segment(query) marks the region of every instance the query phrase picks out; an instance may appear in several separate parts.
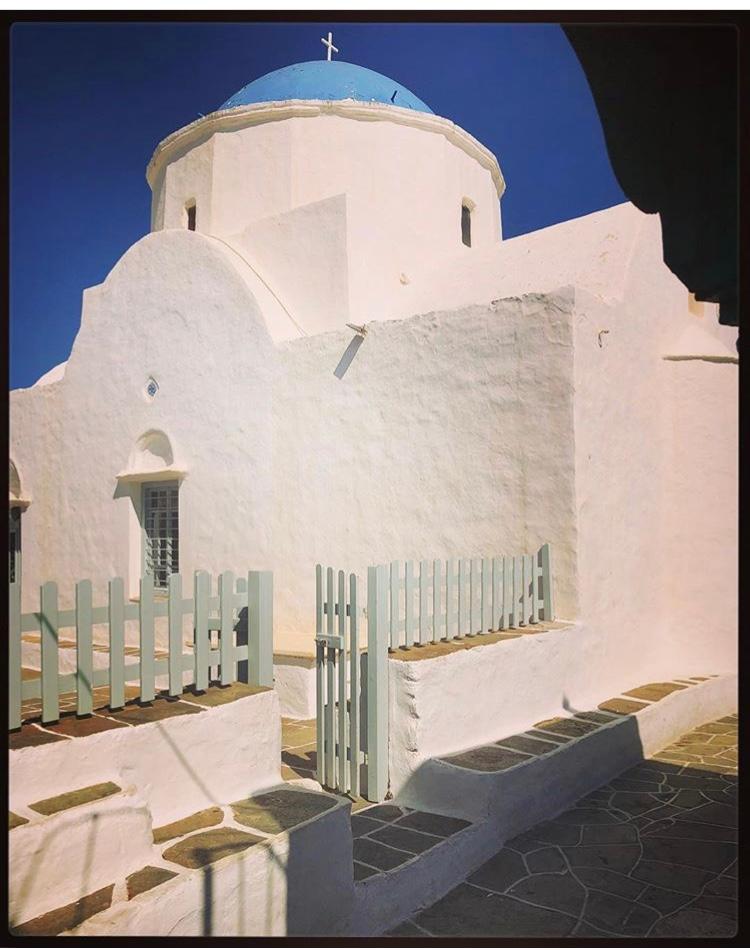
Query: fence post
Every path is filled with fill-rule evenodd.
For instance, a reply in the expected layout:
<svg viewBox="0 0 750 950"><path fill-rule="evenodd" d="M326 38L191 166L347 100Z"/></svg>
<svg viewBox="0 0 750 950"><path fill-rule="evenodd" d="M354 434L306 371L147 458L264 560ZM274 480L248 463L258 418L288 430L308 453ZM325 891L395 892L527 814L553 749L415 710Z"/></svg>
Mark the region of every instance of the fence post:
<svg viewBox="0 0 750 950"><path fill-rule="evenodd" d="M155 673L154 669L155 655L154 593L154 580L153 575L147 574L140 579L139 626L140 658L140 701L144 703L153 701L155 697Z"/></svg>
<svg viewBox="0 0 750 950"><path fill-rule="evenodd" d="M93 652L92 629L92 584L90 580L81 580L76 585L75 603L76 619L76 666L77 712L78 716L90 715L93 711Z"/></svg>
<svg viewBox="0 0 750 950"><path fill-rule="evenodd" d="M58 660L58 600L57 583L48 582L41 586L40 594L41 632L41 681L42 703L42 723L54 722L59 719L58 678L59 665Z"/></svg>
<svg viewBox="0 0 750 950"><path fill-rule="evenodd" d="M531 563L531 623L535 624L539 622L539 609L540 605L539 590L539 577L540 573L539 562L539 551L530 555Z"/></svg>
<svg viewBox="0 0 750 950"><path fill-rule="evenodd" d="M540 549L542 570L543 586L543 596L544 622L551 622L554 618L554 607L552 583L552 560L551 547L549 543L545 543Z"/></svg>
<svg viewBox="0 0 750 950"><path fill-rule="evenodd" d="M109 581L109 678L110 708L117 709L125 706L124 656L124 587L122 578L115 578Z"/></svg>
<svg viewBox="0 0 750 950"><path fill-rule="evenodd" d="M173 574L168 577L168 692L170 696L176 696L182 693L182 579L180 574Z"/></svg>
<svg viewBox="0 0 750 950"><path fill-rule="evenodd" d="M502 560L503 582L503 597L502 606L501 629L509 629L512 615L511 610L511 604L513 584L512 567L512 558L508 556L503 556Z"/></svg>
<svg viewBox="0 0 750 950"><path fill-rule="evenodd" d="M248 575L248 678L250 685L268 687L273 687L273 573L269 571L250 571Z"/></svg>
<svg viewBox="0 0 750 950"><path fill-rule="evenodd" d="M360 689L359 684L359 662L360 664L358 629L359 624L358 605L357 577L353 572L350 576L350 728L350 788L352 797L359 797L360 791L360 738L359 715Z"/></svg>
<svg viewBox="0 0 750 950"><path fill-rule="evenodd" d="M512 626L517 628L526 624L523 618L523 562L521 556L515 555L513 558L513 621Z"/></svg>
<svg viewBox="0 0 750 950"><path fill-rule="evenodd" d="M328 787L332 788L336 787L335 734L334 716L335 712L335 673L336 651L332 644L332 639L334 635L334 620L335 598L333 580L333 569L329 566L326 571L326 598L325 602L327 643L326 648L326 706L324 714L324 737L326 753L325 773Z"/></svg>
<svg viewBox="0 0 750 950"><path fill-rule="evenodd" d="M346 626L347 610L346 579L344 570L340 570L338 574L338 631L341 642L341 647L338 654L338 774L338 790L343 794L347 793L348 783L347 744L346 740L347 732L347 697Z"/></svg>
<svg viewBox="0 0 750 950"><path fill-rule="evenodd" d="M22 724L21 703L22 662L21 629L21 598L20 583L12 583L9 589L9 726L10 730L20 728Z"/></svg>
<svg viewBox="0 0 750 950"><path fill-rule="evenodd" d="M208 629L209 607L209 601L211 594L211 577L206 571L194 571L194 626L195 686L197 690L204 691L208 688L210 679L209 670L210 633Z"/></svg>
<svg viewBox="0 0 750 950"><path fill-rule="evenodd" d="M386 625L387 603L387 575L385 566L368 568L368 648L367 675L367 746L368 752L367 775L367 800L380 801L384 799L388 789L388 727L389 723L388 664L388 631Z"/></svg>
<svg viewBox="0 0 750 950"><path fill-rule="evenodd" d="M455 584L453 570L453 560L450 558L446 560L446 593L445 616L445 632L446 640L449 641L453 638L452 631L452 619Z"/></svg>
<svg viewBox="0 0 750 950"><path fill-rule="evenodd" d="M437 559L433 561L433 605L432 628L432 642L435 643L441 639L440 634L440 616L441 594L441 561Z"/></svg>
<svg viewBox="0 0 750 950"><path fill-rule="evenodd" d="M424 646L427 642L428 620L428 599L429 565L428 560L420 560L419 597L420 612L419 621L419 644Z"/></svg>
<svg viewBox="0 0 750 950"><path fill-rule="evenodd" d="M232 572L226 571L219 575L218 586L220 613L220 628L219 641L220 663L220 682L223 687L232 683L236 677L236 663L234 653L234 576Z"/></svg>
<svg viewBox="0 0 750 950"><path fill-rule="evenodd" d="M326 782L324 736L324 726L325 706L323 693L325 681L324 675L325 657L325 643L317 638L324 634L323 615L324 592L323 587L323 568L319 563L316 567L316 778L319 783L324 786Z"/></svg>

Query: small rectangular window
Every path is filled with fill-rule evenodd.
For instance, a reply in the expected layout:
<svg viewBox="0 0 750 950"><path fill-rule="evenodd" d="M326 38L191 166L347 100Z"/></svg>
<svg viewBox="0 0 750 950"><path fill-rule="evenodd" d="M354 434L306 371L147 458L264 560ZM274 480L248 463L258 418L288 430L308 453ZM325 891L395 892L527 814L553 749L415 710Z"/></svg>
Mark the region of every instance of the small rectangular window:
<svg viewBox="0 0 750 950"><path fill-rule="evenodd" d="M461 227L462 241L465 246L471 247L471 209L463 203L461 211Z"/></svg>
<svg viewBox="0 0 750 950"><path fill-rule="evenodd" d="M178 483L165 481L143 484L143 526L144 548L144 568L146 573L153 575L155 589L166 590L168 577L179 572L179 524Z"/></svg>
<svg viewBox="0 0 750 950"><path fill-rule="evenodd" d="M12 506L9 510L9 583L13 584L20 581L21 532L21 509Z"/></svg>
<svg viewBox="0 0 750 950"><path fill-rule="evenodd" d="M196 227L196 206L194 202L186 206L187 224L188 230L195 231Z"/></svg>

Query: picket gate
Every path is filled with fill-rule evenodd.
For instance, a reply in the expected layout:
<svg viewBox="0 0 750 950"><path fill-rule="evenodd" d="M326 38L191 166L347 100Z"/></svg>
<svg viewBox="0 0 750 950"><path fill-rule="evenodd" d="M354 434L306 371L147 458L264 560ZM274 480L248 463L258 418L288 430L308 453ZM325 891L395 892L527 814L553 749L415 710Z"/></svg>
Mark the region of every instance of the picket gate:
<svg viewBox="0 0 750 950"><path fill-rule="evenodd" d="M545 543L535 553L501 557L394 562L368 567L366 609L359 579L355 574L316 565L317 779L323 786L372 801L382 801L388 793L388 733L389 729L388 652L551 621L554 617L551 547ZM367 619L367 643L362 643L363 618Z"/></svg>
<svg viewBox="0 0 750 950"><path fill-rule="evenodd" d="M155 595L153 576L147 575L140 580L140 600L136 603L125 600L123 580L117 577L109 582L107 606L92 606L92 581L81 580L75 585L75 606L71 609L59 610L57 584L49 581L40 587L40 611L22 614L20 584L10 584L9 623L9 729L18 729L22 723L22 701L41 698L41 721L46 724L60 719L60 695L75 693L77 716L92 714L95 688L108 686L108 707L117 710L125 705L125 684L138 682L140 702L150 702L156 697L155 677L168 675L168 695L177 696L184 692L183 672L192 671L191 684L205 691L214 672L222 686L238 680L257 686L273 687L273 572L253 571L235 581L232 571L219 575L217 593L212 595L212 575L196 570L193 580L193 598L182 597L183 576L175 573L168 578L166 600ZM40 633L41 670L38 678L22 679L22 634L30 632ZM59 674L59 633L67 627L75 630L76 672ZM108 627L108 667L94 669L93 625L104 624ZM155 618L167 617L168 643L166 658L155 658ZM133 663L125 644L125 622L136 621L139 627L139 656ZM183 617L193 615L194 642L192 651L183 651ZM246 643L239 642L241 630L239 614L246 608Z"/></svg>

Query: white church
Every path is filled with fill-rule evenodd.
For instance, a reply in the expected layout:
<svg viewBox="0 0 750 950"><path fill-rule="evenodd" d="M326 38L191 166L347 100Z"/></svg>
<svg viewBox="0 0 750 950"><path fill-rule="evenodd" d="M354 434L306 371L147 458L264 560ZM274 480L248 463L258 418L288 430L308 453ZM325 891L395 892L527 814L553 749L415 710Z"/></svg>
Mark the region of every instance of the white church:
<svg viewBox="0 0 750 950"><path fill-rule="evenodd" d="M465 130L388 77L346 62L321 60L289 66L252 81L213 112L164 138L145 171L153 194L150 232L123 254L103 283L84 291L80 329L68 359L10 398L11 568L22 585L23 611L35 610L42 582L58 581L62 607L71 605L77 580L92 578L95 601L105 602L108 579L119 575L134 600L145 570L163 587L170 572L274 570L274 661L287 714L314 716L315 563L322 562L366 575L368 565L399 559L496 556L552 544L557 617L581 621L589 632L572 658L605 691L663 677L736 670L737 374L736 330L718 325L716 306L697 302L663 263L659 220L625 204L505 241L500 217L506 183L497 157Z"/></svg>

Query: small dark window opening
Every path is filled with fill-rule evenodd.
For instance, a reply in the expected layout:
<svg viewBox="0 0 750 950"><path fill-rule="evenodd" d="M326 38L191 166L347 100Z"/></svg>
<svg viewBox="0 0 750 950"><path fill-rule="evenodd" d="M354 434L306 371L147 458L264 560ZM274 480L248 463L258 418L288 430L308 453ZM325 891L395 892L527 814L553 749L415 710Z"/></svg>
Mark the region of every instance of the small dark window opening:
<svg viewBox="0 0 750 950"><path fill-rule="evenodd" d="M17 507L11 507L9 510L9 583L13 584L20 583L21 549L21 510Z"/></svg>
<svg viewBox="0 0 750 950"><path fill-rule="evenodd" d="M196 207L195 202L186 206L187 220L187 226L188 230L195 231L196 227Z"/></svg>
<svg viewBox="0 0 750 950"><path fill-rule="evenodd" d="M463 203L461 211L461 229L462 241L465 246L471 247L471 209Z"/></svg>

